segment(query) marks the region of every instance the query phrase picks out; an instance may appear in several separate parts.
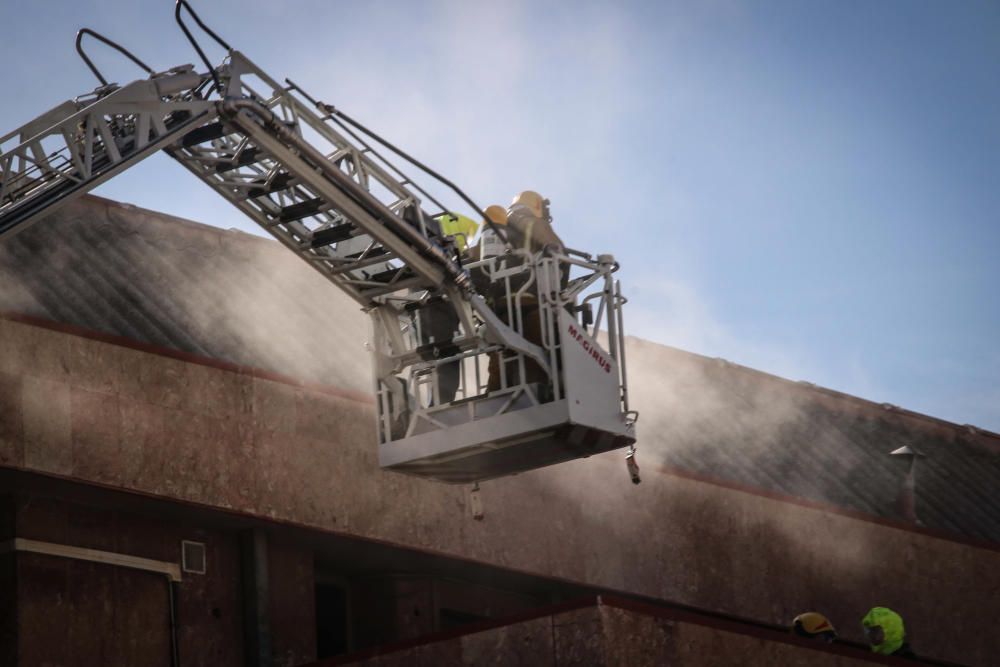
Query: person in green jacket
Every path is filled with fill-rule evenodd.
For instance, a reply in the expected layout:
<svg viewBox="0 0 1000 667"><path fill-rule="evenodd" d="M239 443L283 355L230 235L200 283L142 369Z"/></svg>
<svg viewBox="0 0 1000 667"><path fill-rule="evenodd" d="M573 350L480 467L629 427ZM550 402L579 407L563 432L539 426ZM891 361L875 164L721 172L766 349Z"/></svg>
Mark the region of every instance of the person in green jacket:
<svg viewBox="0 0 1000 667"><path fill-rule="evenodd" d="M463 254L471 246L471 242L479 227L479 223L472 219L460 214L452 212L446 212L435 219L439 224L442 234L453 239L459 254Z"/></svg>
<svg viewBox="0 0 1000 667"><path fill-rule="evenodd" d="M889 655L908 658L915 658L915 655L906 642L904 625L902 617L891 609L884 607L872 607L862 619L865 636L874 652L883 655Z"/></svg>

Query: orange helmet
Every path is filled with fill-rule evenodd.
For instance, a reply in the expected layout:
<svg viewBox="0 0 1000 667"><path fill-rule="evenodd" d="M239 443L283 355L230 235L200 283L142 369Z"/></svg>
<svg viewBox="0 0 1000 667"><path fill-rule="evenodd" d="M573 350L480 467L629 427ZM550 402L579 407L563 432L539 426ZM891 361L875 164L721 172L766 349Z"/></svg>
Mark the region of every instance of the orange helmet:
<svg viewBox="0 0 1000 667"><path fill-rule="evenodd" d="M822 637L828 641L835 639L837 635L834 627L824 615L816 612L806 612L795 617L792 624L792 631L797 635L810 638Z"/></svg>

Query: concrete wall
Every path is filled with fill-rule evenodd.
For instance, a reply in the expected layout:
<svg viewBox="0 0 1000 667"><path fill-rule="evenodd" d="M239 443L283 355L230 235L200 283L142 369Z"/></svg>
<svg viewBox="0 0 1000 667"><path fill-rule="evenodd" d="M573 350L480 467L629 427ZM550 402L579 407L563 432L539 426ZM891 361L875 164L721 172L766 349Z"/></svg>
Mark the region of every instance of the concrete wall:
<svg viewBox="0 0 1000 667"><path fill-rule="evenodd" d="M551 665L558 667L573 665L613 666L748 665L799 667L851 667L883 662L860 650L847 647L817 651L814 644L765 631L749 634L728 630L723 627L679 619L668 613L645 613L608 604L599 604L582 608L562 610L488 629L435 639L416 645L373 655L364 654L316 663L316 667L332 667L336 665L364 665L373 667L459 665Z"/></svg>
<svg viewBox="0 0 1000 667"><path fill-rule="evenodd" d="M16 607L17 587L16 558L13 552L4 553L0 549L0 665L10 665L15 663L17 647L17 611ZM15 505L12 497L0 495L0 545L15 537Z"/></svg>
<svg viewBox="0 0 1000 667"><path fill-rule="evenodd" d="M502 618L544 605L544 601L528 596L465 582L458 582L417 575L390 575L359 578L351 582L352 616L355 633L355 648L361 649L402 640L413 639L446 629L452 624L476 619Z"/></svg>
<svg viewBox="0 0 1000 667"><path fill-rule="evenodd" d="M0 319L0 416L0 464L184 500L481 561L517 570L666 599L774 623L784 623L804 609L824 610L848 637L860 639L857 620L876 603L898 609L907 619L917 652L972 663L985 663L1000 650L1000 637L988 627L1000 595L1000 552L648 470L640 487L630 485L619 454L614 453L484 484L481 492L486 514L484 521L471 520L467 489L382 472L377 465L370 404L319 388L301 386L244 370L227 370ZM942 632L942 616L956 623Z"/></svg>

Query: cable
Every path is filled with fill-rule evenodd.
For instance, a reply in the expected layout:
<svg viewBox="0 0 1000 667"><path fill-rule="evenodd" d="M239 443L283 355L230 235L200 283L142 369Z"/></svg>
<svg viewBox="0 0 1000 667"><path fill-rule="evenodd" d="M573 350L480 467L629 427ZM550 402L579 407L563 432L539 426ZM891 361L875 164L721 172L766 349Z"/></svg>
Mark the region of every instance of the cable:
<svg viewBox="0 0 1000 667"><path fill-rule="evenodd" d="M485 223L504 243L509 249L510 245L506 233L493 222L478 205L451 181L386 140L332 105L317 101L286 77L285 82L298 91L318 108L331 116L336 116L373 139L451 189L456 194L477 213L482 217Z"/></svg>

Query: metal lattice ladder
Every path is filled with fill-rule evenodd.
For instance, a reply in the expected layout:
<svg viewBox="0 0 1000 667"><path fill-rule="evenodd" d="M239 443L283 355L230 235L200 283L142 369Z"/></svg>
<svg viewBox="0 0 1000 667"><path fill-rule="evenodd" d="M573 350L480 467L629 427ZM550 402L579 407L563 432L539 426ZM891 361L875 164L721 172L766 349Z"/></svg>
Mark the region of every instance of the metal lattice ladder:
<svg viewBox="0 0 1000 667"><path fill-rule="evenodd" d="M103 84L93 93L65 102L0 139L0 237L12 235L159 150L163 150L370 312L373 323L372 352L381 466L446 481L473 481L525 470L634 443L635 412L629 411L625 387L623 339L618 313L624 300L610 276L618 267L609 256L534 256L523 250L516 269L544 279L535 292L548 331L539 345L524 338L519 318L501 319L477 292L451 241L441 235L436 220L422 209L420 196L441 205L339 120L348 118L309 96L288 80L284 87L194 19L228 51L223 65L213 68L179 18L185 0L178 0L177 19L208 68L204 74L187 64L157 74L120 47L99 36L149 72L150 77L120 87L106 82L77 44L78 51ZM597 297L607 306L609 326L619 322L608 359L593 356L601 345L574 327L577 300ZM461 401L438 400L438 374L443 366L474 369L472 386L463 384ZM448 340L427 341L419 325L422 315L456 322ZM524 374L528 358L550 379L546 400L540 400ZM492 390L478 378L491 354L500 372L502 389ZM471 266L512 287L494 258ZM504 378L508 360L519 365L517 384ZM590 276L562 284L572 265ZM596 281L606 286L586 298L582 291ZM422 392L434 395L426 405L415 399ZM565 337L575 338L578 345L559 345ZM445 184L450 182L413 162Z"/></svg>
<svg viewBox="0 0 1000 667"><path fill-rule="evenodd" d="M291 93L234 50L220 75L227 99L211 101L200 97L211 78L184 67L148 81L138 81L90 101L84 98L64 103L0 140L0 146L18 136L22 143L0 155L0 234L16 232L59 205L87 191L161 148L364 306L373 306L377 297L402 290L434 289L449 281L462 286L467 277L410 190ZM260 81L271 89L262 95L250 83Z"/></svg>

